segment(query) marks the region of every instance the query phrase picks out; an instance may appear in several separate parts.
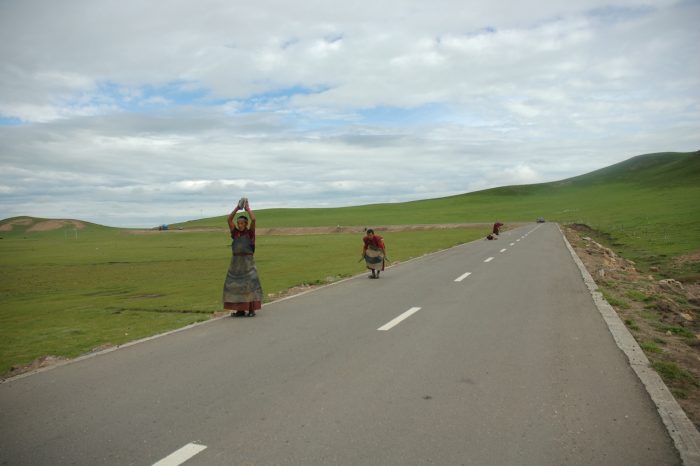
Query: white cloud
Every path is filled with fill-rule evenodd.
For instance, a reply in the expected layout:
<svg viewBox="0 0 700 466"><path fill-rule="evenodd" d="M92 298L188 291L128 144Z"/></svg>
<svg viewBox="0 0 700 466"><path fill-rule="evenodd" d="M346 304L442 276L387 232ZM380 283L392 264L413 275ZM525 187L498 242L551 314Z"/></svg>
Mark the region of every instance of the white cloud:
<svg viewBox="0 0 700 466"><path fill-rule="evenodd" d="M0 5L0 217L21 214L82 217L112 224L158 224L165 215L170 220L222 213L242 191L263 206L341 205L431 197L506 184L547 181L583 173L640 153L668 150L696 150L700 144L700 59L697 54L699 4L666 0L592 0L521 2L505 0L471 3L442 0L428 4L419 1L298 3L275 0L254 2L144 2L14 0Z"/></svg>

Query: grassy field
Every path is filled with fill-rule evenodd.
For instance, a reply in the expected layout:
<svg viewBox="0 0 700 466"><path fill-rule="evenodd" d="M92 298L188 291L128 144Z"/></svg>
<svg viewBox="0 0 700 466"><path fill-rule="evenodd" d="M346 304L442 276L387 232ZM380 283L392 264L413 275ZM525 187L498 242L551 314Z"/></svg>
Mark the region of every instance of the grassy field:
<svg viewBox="0 0 700 466"><path fill-rule="evenodd" d="M177 231L140 235L92 224L77 232L72 226L46 232L28 232L29 225L0 233L0 357L0 374L6 373L12 364L26 363L43 355L77 356L103 344L119 344L209 318L212 312L220 310L220 295L230 255L228 236L220 230L226 226L225 216L173 225L188 229L214 228L218 231ZM700 153L666 153L645 155L585 175L553 183L506 187L432 200L331 209L270 209L256 212L260 227L364 226L413 224L420 212L420 223L506 222L532 221L539 216L562 223L584 223L598 231L594 233L624 256L635 260L642 272L653 266L659 268L658 274L689 280L700 280L700 261L694 260L678 265L673 258L700 250ZM322 283L361 272L364 267L358 261L361 244L357 235L335 234L312 236L260 236L256 258L265 292L272 295L297 285ZM390 257L399 261L480 237L485 233L482 228L386 233Z"/></svg>
<svg viewBox="0 0 700 466"><path fill-rule="evenodd" d="M53 231L27 233L25 227L1 233L0 250L0 374L6 373L12 365L26 363L44 355L77 356L105 344L119 344L207 319L213 312L221 310L221 292L230 257L230 240L225 232L165 232L141 235L131 234L122 230L89 225L76 236L72 226ZM274 294L297 285L325 283L362 272L364 265L358 262L362 244L359 235L338 234L310 236L262 236L258 238L256 260L265 294ZM386 233L385 237L390 258L397 262L484 236L484 229L454 229L448 230Z"/></svg>

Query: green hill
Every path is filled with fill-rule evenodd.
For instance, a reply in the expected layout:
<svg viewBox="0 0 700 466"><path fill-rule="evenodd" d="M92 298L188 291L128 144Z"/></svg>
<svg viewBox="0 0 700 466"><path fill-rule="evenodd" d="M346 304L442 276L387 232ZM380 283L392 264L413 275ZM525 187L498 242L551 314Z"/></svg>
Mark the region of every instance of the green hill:
<svg viewBox="0 0 700 466"><path fill-rule="evenodd" d="M534 221L538 217L562 223L581 223L601 232L618 251L649 266L663 264L671 257L682 255L700 249L700 152L678 153L669 152L641 155L608 167L575 177L555 182L502 187L442 198L400 203L389 203L337 208L268 209L256 211L259 227L350 226L371 226L395 224L416 224L502 221L506 223ZM49 220L19 217L0 221L0 238L32 233L31 237L42 235L66 235L90 231L95 234L111 234L119 230L82 222L84 230L67 221L51 230L42 230L36 226ZM227 223L223 215L171 225L175 228L223 228Z"/></svg>
<svg viewBox="0 0 700 466"><path fill-rule="evenodd" d="M626 182L636 184L641 184L663 188L680 185L697 186L700 175L700 152L693 152L689 153L660 153L641 155L622 162L569 180L580 185L592 185L606 183Z"/></svg>
<svg viewBox="0 0 700 466"><path fill-rule="evenodd" d="M642 155L584 175L549 183L502 187L442 198L402 203L369 205L353 207L306 209L271 209L256 211L259 226L271 227L359 225L365 226L393 224L433 223L490 222L497 220L508 222L532 221L541 216L548 220L563 223L583 223L609 236L610 242L622 252L650 266L669 257L684 254L700 248L700 152L680 153L669 152ZM186 228L221 227L227 223L224 216L182 223L174 226Z"/></svg>
<svg viewBox="0 0 700 466"><path fill-rule="evenodd" d="M621 224L634 217L651 219L664 210L679 211L681 217L700 216L697 203L700 186L700 152L686 153L665 153L641 155L611 166L583 175L556 182L502 187L442 198L401 203L382 204L337 208L291 209L270 209L255 211L260 225L271 227L403 224L424 223L490 222L499 219L506 221L531 221L540 216L558 222L582 222L602 225ZM226 226L225 215L182 223L173 226L187 228L216 227Z"/></svg>

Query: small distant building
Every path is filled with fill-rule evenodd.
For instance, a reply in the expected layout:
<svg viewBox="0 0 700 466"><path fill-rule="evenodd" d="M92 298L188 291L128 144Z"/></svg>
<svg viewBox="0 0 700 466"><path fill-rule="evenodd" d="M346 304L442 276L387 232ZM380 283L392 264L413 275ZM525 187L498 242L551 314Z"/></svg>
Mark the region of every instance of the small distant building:
<svg viewBox="0 0 700 466"><path fill-rule="evenodd" d="M168 228L170 227L166 224L163 224L158 227L158 230L163 231L170 229Z"/></svg>

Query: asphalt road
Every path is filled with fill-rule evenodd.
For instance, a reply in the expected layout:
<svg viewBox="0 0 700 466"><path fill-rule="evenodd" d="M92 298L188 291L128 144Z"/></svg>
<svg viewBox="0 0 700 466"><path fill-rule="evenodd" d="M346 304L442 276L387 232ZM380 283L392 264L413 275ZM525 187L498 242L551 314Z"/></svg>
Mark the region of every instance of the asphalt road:
<svg viewBox="0 0 700 466"><path fill-rule="evenodd" d="M187 465L649 465L680 464L679 457L649 397L612 338L554 224L532 225L504 233L498 241L477 241L390 268L377 280L368 280L365 275L267 306L254 318L227 318L0 385L0 465L130 465L177 464L188 458ZM390 328L383 327L410 309L413 313Z"/></svg>

